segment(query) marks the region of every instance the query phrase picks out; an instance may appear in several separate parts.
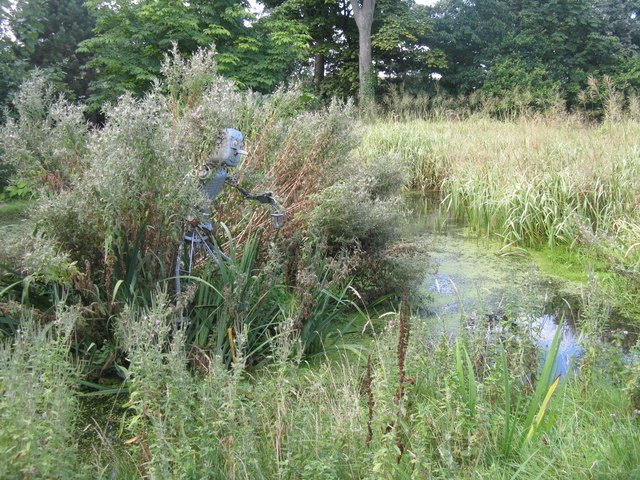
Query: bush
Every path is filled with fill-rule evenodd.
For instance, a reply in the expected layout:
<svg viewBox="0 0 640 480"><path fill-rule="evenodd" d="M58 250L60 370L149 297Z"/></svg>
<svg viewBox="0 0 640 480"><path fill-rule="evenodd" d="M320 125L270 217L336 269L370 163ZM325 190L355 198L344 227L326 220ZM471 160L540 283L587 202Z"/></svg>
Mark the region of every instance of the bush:
<svg viewBox="0 0 640 480"><path fill-rule="evenodd" d="M109 287L113 281L131 274L131 268L146 276L146 285L158 279L171 262L182 219L190 212L192 205L199 203L199 194L195 181L185 177L192 167L189 157L180 155L178 136L163 96L153 93L138 102L126 96L107 111L107 120L103 129L93 134L88 145L88 168L71 189L49 198L35 215L39 229L56 240L78 261L90 260L85 272L95 283Z"/></svg>
<svg viewBox="0 0 640 480"><path fill-rule="evenodd" d="M158 283L171 276L176 247L181 238L183 221L194 209L211 207L190 172L210 159L221 128L233 126L244 132L249 155L238 170L243 183L253 191L273 190L287 207L288 224L278 232L282 255L281 268L261 273L268 242L261 248L249 240L259 232L267 242L275 230L267 228L268 210L242 200L231 188L219 196L220 217L229 227L238 260L249 250L252 260L246 266L226 265L216 270L215 289L200 287L190 307L195 319L190 339L230 361L226 328L248 328L250 346L266 344L266 337L285 316L291 316L302 338L302 350L319 350L325 337L348 306L346 274L339 269L366 254L380 261L396 235L401 222L399 188L407 181L406 168L395 159L376 161L364 167L346 166L358 135L353 104L336 101L316 112L305 111L304 96L299 88L282 89L270 96L242 93L216 73L214 52L201 50L185 61L175 49L161 67L165 80L139 101L127 95L104 108L104 125L89 132L82 121L71 122L78 109L54 98L40 77L24 87L17 119L4 130L6 155L18 162L27 157L38 168L61 151L61 161L76 156L78 169L69 170L59 188L45 188L34 216L35 232L11 263L23 274L50 283L58 275L60 283L75 290L84 303L93 305L91 315L104 320L121 308L121 303L141 299L148 305ZM317 226L309 228L310 211L320 202ZM310 255L301 251L300 237L310 242ZM54 111L68 112L65 122L54 120ZM53 273L40 259L56 259ZM26 136L32 129L40 143L28 142ZM49 186L47 175L39 177L41 187ZM76 146L63 152L54 145ZM58 130L64 124L77 126Z"/></svg>
<svg viewBox="0 0 640 480"><path fill-rule="evenodd" d="M359 261L354 270L356 278L355 286L367 301L391 293L397 294L415 285L418 279L418 270L423 270L423 264L410 259L412 249L397 246L404 221L400 191L409 180L408 165L397 157L381 158L353 169L340 181L324 190L316 197L318 204L311 214L313 228L318 236L326 238L331 253L345 252L358 257Z"/></svg>
<svg viewBox="0 0 640 480"><path fill-rule="evenodd" d="M165 61L164 70L169 80L166 86L171 95L165 95L161 84L140 101L124 95L116 104L105 108L105 127L90 133L83 161L88 166L68 189L47 199L35 215L39 230L56 241L79 263L85 274L93 283L110 290L118 279L127 279L128 287L147 287L165 276L172 262L183 219L197 206L205 206L204 199L198 188L197 181L187 175L194 166L203 163L210 156L221 127L234 124L234 110L231 105L238 97L232 90L232 85L213 72L204 86L187 79L190 73L205 70L216 72L212 54L201 51L188 62L182 61L177 52Z"/></svg>
<svg viewBox="0 0 640 480"><path fill-rule="evenodd" d="M397 238L403 218L400 208L400 190L408 180L407 168L397 160L378 159L370 164L354 169L342 180L322 191L317 197L318 205L313 212L312 219L316 229L326 236L330 247L337 251L345 248L353 251L360 250L368 254L378 254Z"/></svg>
<svg viewBox="0 0 640 480"><path fill-rule="evenodd" d="M86 295L93 295L95 285L104 299L119 279L127 280L126 292L135 286L148 294L150 285L166 276L172 262L183 219L197 207L208 208L195 180L186 176L193 168L206 162L212 153L221 128L231 126L243 129L251 154L243 167L253 187L273 190L286 201L291 222L282 233L285 237L307 222L296 213L310 210L310 195L331 184L336 164L341 163L352 144L352 106L335 102L324 111L304 113L299 89L282 90L269 97L237 92L235 85L217 74L213 51L201 50L185 61L175 49L164 61L162 71L166 79L140 101L124 95L115 105L105 106L105 126L90 133L79 119L80 109L54 97L41 76L35 77L23 87L16 103L18 118L9 122L3 131L5 159L41 171L47 165L55 165L57 170L62 162L74 157L76 170L67 169L63 186L47 194L34 216L39 234L52 240L76 262L85 279ZM227 204L223 217L241 246L251 233L262 229L268 221L266 210L232 201L223 194L218 202ZM40 185L45 186L50 175L40 176Z"/></svg>
<svg viewBox="0 0 640 480"><path fill-rule="evenodd" d="M130 405L132 413L127 427L138 440L143 456L147 478L155 479L176 478L194 478L211 471L213 478L271 478L260 469L261 452L256 449L258 435L257 418L248 414L250 406L242 401L244 395L242 381L244 370L245 338L241 332L236 338L236 360L231 371L227 370L219 356L209 357L201 351L196 353L205 378L197 378L188 368L189 358L183 330L171 333L180 316L161 293L155 297L152 307L143 311L127 308L118 321L118 332L130 361L127 376L130 381Z"/></svg>
<svg viewBox="0 0 640 480"><path fill-rule="evenodd" d="M69 187L76 177L84 170L86 149L89 130L84 118L81 106L71 104L61 95L56 95L43 74L37 71L19 88L14 100L16 118L9 117L0 130L0 151L3 151L2 158L3 170L11 169L28 184L56 191Z"/></svg>

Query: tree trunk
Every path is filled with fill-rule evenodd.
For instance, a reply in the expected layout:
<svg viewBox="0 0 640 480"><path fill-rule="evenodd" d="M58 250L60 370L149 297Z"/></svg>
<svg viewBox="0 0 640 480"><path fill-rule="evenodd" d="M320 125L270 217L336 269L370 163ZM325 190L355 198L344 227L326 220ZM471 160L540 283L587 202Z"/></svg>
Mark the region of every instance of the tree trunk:
<svg viewBox="0 0 640 480"><path fill-rule="evenodd" d="M361 103L373 99L374 94L373 89L372 66L372 56L371 33L375 7L375 0L362 0L362 5L359 4L359 0L350 0L353 12L354 18L358 27L359 41L359 95Z"/></svg>
<svg viewBox="0 0 640 480"><path fill-rule="evenodd" d="M315 54L314 75L314 86L315 90L320 90L321 83L324 79L325 73L325 58L324 54Z"/></svg>

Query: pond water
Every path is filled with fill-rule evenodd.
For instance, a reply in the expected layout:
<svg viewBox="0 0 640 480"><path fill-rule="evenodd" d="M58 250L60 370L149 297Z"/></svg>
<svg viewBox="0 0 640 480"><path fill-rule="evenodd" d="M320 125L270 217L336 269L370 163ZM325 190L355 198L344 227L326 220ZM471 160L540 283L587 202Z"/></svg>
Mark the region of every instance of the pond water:
<svg viewBox="0 0 640 480"><path fill-rule="evenodd" d="M428 298L422 310L422 316L435 330L456 336L462 328L472 328L478 325L488 326L513 321L526 324L533 329L539 346L548 351L561 320L564 319L560 348L555 367L558 374L566 374L581 352L575 322L579 315L580 293L579 286L566 284L560 280L541 274L535 262L524 253L517 255L503 255L501 243L495 239L472 236L464 223L447 219L445 226L433 205L437 205L437 200L426 198L431 205L426 208L426 213L415 216L411 222L409 234L428 243L433 268L425 277L422 287Z"/></svg>

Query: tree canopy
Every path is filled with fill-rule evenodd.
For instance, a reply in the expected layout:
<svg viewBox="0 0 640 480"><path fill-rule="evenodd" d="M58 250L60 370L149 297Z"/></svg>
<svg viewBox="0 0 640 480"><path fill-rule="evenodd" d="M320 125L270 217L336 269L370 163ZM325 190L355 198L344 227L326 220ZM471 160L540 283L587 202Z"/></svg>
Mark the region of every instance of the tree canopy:
<svg viewBox="0 0 640 480"><path fill-rule="evenodd" d="M248 0L195 0L187 2L173 0L2 0L0 29L0 105L7 105L10 95L33 67L45 70L63 91L80 98L88 98L94 112L126 91L141 96L161 74L160 64L173 45L187 58L200 48L216 45L219 73L236 81L238 87L268 93L293 76L301 78L323 96L351 96L358 92L360 37L354 14L354 4L360 10L365 4L358 0L262 0L263 14L252 14ZM635 0L441 0L431 7L408 0L376 0L370 30L364 34L370 42L371 59L363 62L371 65L371 79L379 92L395 84L411 90L433 90L436 85L453 95L480 91L498 96L515 89L526 89L538 98L561 93L570 104L591 78L608 77L620 89L640 89L640 4Z"/></svg>
<svg viewBox="0 0 640 480"><path fill-rule="evenodd" d="M84 0L21 0L14 3L5 0L2 5L2 29L0 37L0 104L6 103L8 96L22 81L27 71L35 67L47 71L51 80L56 81L68 91L78 96L85 95L92 71L83 68L88 60L87 56L77 51L78 44L91 36L95 23L84 4Z"/></svg>
<svg viewBox="0 0 640 480"><path fill-rule="evenodd" d="M613 0L475 0L442 0L431 10L435 24L431 45L443 52L447 60L441 82L443 87L453 92L468 92L478 89L497 94L517 88L528 88L537 95L544 96L555 90L564 92L569 100L573 99L579 90L585 87L589 77L607 75L620 81L621 86L640 87L636 71L640 65L638 35L640 24L637 2Z"/></svg>

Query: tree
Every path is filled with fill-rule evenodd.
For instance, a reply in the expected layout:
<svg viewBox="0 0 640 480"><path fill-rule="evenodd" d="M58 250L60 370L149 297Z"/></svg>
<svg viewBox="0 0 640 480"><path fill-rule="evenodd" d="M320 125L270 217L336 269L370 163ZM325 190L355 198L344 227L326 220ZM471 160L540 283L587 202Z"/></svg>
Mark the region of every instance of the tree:
<svg viewBox="0 0 640 480"><path fill-rule="evenodd" d="M609 32L614 36L618 38L625 47L636 51L640 50L640 3L636 0L595 0L594 5L596 10L601 17L604 24Z"/></svg>
<svg viewBox="0 0 640 480"><path fill-rule="evenodd" d="M350 0L354 18L358 27L359 47L359 98L363 102L373 97L372 66L372 44L371 37L375 7L375 0Z"/></svg>
<svg viewBox="0 0 640 480"><path fill-rule="evenodd" d="M308 50L310 55L308 63L313 74L313 83L316 90L330 95L347 96L357 94L359 90L359 45L360 37L357 25L354 21L351 0L264 0L267 15L287 19L304 26L309 37ZM371 27L371 61L363 64L371 64L369 79L369 88L374 87L377 72L384 72L396 82L404 81L423 69L432 68L435 64L439 65L437 51L428 48L426 42L433 23L429 16L430 10L410 0L375 0L375 13Z"/></svg>
<svg viewBox="0 0 640 480"><path fill-rule="evenodd" d="M445 61L442 69L438 71L442 76L439 83L445 89L454 93L469 93L483 86L488 67L500 48L507 42L507 36L517 21L508 5L500 0L479 0L472 2L465 0L441 0L433 7L431 15L434 23L432 36L428 40L431 46L444 53Z"/></svg>
<svg viewBox="0 0 640 480"><path fill-rule="evenodd" d="M80 49L92 55L89 64L100 72L100 80L93 83L92 108L97 109L106 101L111 101L127 91L139 96L148 89L159 76L161 62L174 43L184 56L190 56L199 48L215 45L217 53L216 61L220 73L237 81L240 86L253 88L263 92L269 92L289 75L302 53L306 39L303 29L292 23L266 18L253 22L253 17L247 10L247 0L194 0L187 2L176 0L116 0L106 3L102 0L88 0L96 18L95 36L82 44Z"/></svg>
<svg viewBox="0 0 640 480"><path fill-rule="evenodd" d="M351 41L355 33L350 16L350 7L349 0L326 1L310 0L262 0L268 17L294 22L303 28L308 37L307 48L313 63L313 85L316 90L321 91L325 89L325 79L328 74L334 74L341 71L349 52Z"/></svg>
<svg viewBox="0 0 640 480"><path fill-rule="evenodd" d="M264 16L252 25L251 32L251 44L238 53L238 62L231 71L226 72L227 76L233 78L241 86L264 93L270 93L279 85L285 82L293 73L298 71L308 55L308 43L310 38L302 24L276 16Z"/></svg>
<svg viewBox="0 0 640 480"><path fill-rule="evenodd" d="M574 101L579 91L585 87L590 76L615 75L623 71L636 72L638 54L633 42L638 7L630 2L582 0L445 0L438 3L432 11L436 25L433 41L447 56L447 68L443 71L441 85L455 93L465 93L480 89L497 94L519 87L536 90L540 93L562 91L569 103Z"/></svg>
<svg viewBox="0 0 640 480"><path fill-rule="evenodd" d="M6 104L8 95L24 78L27 71L35 67L46 71L51 80L56 81L59 87L80 97L85 96L91 75L83 66L87 59L76 51L79 43L91 36L94 22L84 5L84 0L22 0L2 7L3 18L0 42L0 56L3 60L0 69L2 76L0 83L0 103Z"/></svg>
<svg viewBox="0 0 640 480"><path fill-rule="evenodd" d="M433 84L430 76L434 69L443 67L444 59L441 52L429 44L433 23L430 17L430 9L424 5L417 4L412 0L377 0L376 7L376 17L374 21L372 38L373 56L375 60L375 69L386 77L385 84L396 84L405 89L418 88L424 89L428 85Z"/></svg>
<svg viewBox="0 0 640 480"><path fill-rule="evenodd" d="M98 69L100 79L92 85L92 103L94 108L99 108L104 101L112 101L127 90L139 96L148 89L160 74L160 66L164 56L176 42L179 51L188 56L199 48L215 44L218 52L217 62L221 71L230 72L239 63L238 52L252 47L249 28L245 23L248 19L247 2L231 0L195 0L188 2L173 0L115 0L108 2L101 0L89 0L88 4L96 18L94 36L81 44L81 50L91 55L89 66Z"/></svg>

